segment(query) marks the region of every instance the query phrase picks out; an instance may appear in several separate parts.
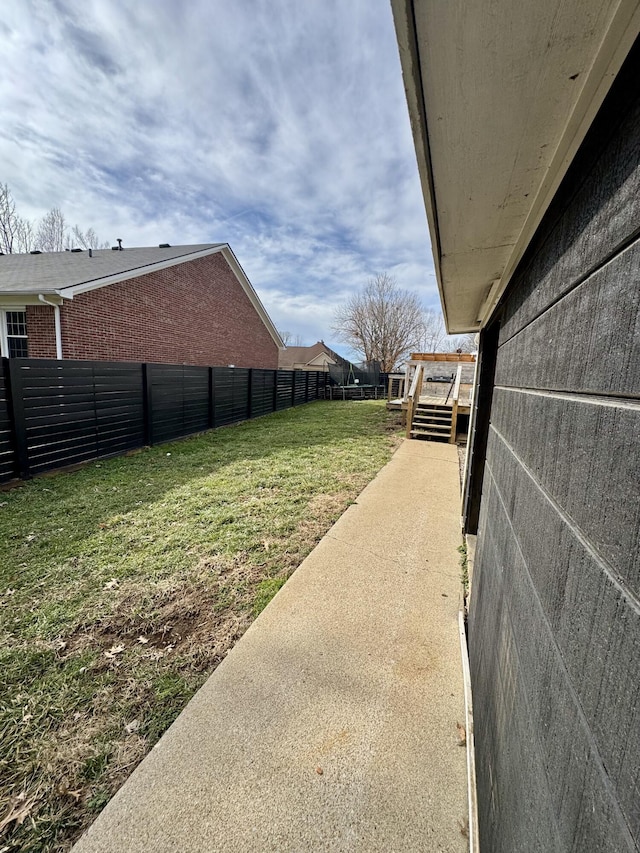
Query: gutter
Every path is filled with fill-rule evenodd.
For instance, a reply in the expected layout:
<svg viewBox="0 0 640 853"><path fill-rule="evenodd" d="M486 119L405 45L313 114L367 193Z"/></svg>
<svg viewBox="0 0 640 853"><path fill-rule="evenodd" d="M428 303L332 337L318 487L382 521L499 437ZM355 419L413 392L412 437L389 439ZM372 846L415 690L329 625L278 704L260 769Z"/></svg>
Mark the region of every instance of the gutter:
<svg viewBox="0 0 640 853"><path fill-rule="evenodd" d="M56 344L56 357L59 361L63 359L62 346L60 309L60 305L54 302L49 302L43 294L38 294L39 301L46 305L53 307L54 311L55 336Z"/></svg>

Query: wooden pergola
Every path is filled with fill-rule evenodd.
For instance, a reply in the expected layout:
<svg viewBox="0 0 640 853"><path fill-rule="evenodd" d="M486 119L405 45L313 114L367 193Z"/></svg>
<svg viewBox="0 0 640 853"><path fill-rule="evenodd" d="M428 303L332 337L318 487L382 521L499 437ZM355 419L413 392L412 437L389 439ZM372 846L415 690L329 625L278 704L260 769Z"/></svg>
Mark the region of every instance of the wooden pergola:
<svg viewBox="0 0 640 853"><path fill-rule="evenodd" d="M465 363L475 363L477 357L473 354L469 353L445 352L447 353L412 353L411 358L409 363L416 362L442 362Z"/></svg>

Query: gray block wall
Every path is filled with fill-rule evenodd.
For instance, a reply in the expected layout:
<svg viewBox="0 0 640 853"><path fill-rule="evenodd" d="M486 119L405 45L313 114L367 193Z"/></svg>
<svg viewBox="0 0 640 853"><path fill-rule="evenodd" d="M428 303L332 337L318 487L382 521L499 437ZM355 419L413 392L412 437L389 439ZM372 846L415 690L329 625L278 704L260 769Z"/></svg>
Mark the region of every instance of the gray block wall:
<svg viewBox="0 0 640 853"><path fill-rule="evenodd" d="M483 487L469 632L474 701L481 845L482 853L609 853L640 850L640 90L640 50L636 44L516 274L499 311L500 330Z"/></svg>

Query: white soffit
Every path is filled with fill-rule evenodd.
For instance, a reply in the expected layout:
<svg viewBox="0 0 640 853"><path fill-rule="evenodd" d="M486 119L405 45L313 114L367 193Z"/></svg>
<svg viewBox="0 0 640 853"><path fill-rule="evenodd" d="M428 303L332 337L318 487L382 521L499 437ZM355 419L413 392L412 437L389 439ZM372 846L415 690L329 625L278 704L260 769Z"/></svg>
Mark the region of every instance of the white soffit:
<svg viewBox="0 0 640 853"><path fill-rule="evenodd" d="M640 0L537 0L533 3L479 0L391 0L414 139L446 324L450 333L474 331L486 322L511 277L619 69L640 30Z"/></svg>

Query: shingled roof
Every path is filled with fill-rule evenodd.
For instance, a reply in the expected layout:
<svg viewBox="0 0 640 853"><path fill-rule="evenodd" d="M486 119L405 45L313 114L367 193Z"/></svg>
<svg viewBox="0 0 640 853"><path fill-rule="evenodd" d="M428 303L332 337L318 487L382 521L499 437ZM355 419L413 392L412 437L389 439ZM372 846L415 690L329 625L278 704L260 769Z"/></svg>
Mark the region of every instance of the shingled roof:
<svg viewBox="0 0 640 853"><path fill-rule="evenodd" d="M0 256L0 294L55 293L63 295L67 289L98 282L116 276L127 278L146 273L163 266L168 266L219 250L227 245L222 243L175 246L163 248L157 247L127 248L122 250L93 250L91 257L88 251L43 252L39 254L11 254Z"/></svg>
<svg viewBox="0 0 640 853"><path fill-rule="evenodd" d="M0 303L7 304L10 300L22 303L37 304L40 296L58 304L81 293L138 277L153 272L221 252L279 349L284 347L282 339L227 242L206 244L131 248L110 250L72 251L0 255Z"/></svg>
<svg viewBox="0 0 640 853"><path fill-rule="evenodd" d="M293 368L294 364L308 364L315 358L325 352L335 363L349 366L348 362L329 347L323 341L319 341L311 346L288 347L280 352L279 365L281 369Z"/></svg>

